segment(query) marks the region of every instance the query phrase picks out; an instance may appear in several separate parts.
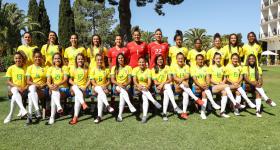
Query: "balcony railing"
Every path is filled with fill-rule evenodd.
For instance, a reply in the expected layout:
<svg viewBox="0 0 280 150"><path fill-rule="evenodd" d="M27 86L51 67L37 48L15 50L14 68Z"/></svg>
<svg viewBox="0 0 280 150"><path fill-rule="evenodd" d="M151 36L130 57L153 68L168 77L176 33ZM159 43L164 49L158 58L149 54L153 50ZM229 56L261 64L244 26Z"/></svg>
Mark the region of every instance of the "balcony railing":
<svg viewBox="0 0 280 150"><path fill-rule="evenodd" d="M264 23L268 21L268 17L263 17L265 18L261 19L261 23Z"/></svg>
<svg viewBox="0 0 280 150"><path fill-rule="evenodd" d="M278 0L273 0L270 2L274 3L278 2Z"/></svg>

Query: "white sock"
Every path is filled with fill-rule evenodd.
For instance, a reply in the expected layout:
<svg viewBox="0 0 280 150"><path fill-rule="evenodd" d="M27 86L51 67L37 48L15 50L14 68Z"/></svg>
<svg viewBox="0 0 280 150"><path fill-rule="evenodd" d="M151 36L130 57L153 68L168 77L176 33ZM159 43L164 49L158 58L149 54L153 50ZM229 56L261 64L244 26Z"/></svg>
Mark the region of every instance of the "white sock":
<svg viewBox="0 0 280 150"><path fill-rule="evenodd" d="M191 89L184 86L184 84L180 84L180 87L191 97L195 100L195 101L199 99L197 96L195 96Z"/></svg>
<svg viewBox="0 0 280 150"><path fill-rule="evenodd" d="M240 87L237 89L239 91L241 95L245 100L247 103L253 103L251 101L246 94L246 92L242 89L244 88Z"/></svg>
<svg viewBox="0 0 280 150"><path fill-rule="evenodd" d="M146 117L147 116L149 104L148 99L145 95L142 95L143 105L143 116Z"/></svg>
<svg viewBox="0 0 280 150"><path fill-rule="evenodd" d="M189 95L185 92L183 92L183 113L186 113L187 111L187 109L189 101Z"/></svg>
<svg viewBox="0 0 280 150"><path fill-rule="evenodd" d="M15 100L13 99L11 99L10 107L10 111L7 117L12 117L14 109L15 104L14 106L15 103Z"/></svg>
<svg viewBox="0 0 280 150"><path fill-rule="evenodd" d="M227 102L227 96L222 96L221 101L221 113L225 112L225 110Z"/></svg>
<svg viewBox="0 0 280 150"><path fill-rule="evenodd" d="M61 96L59 91L52 91L51 99L53 100L58 110L62 109L60 102L60 98Z"/></svg>
<svg viewBox="0 0 280 150"><path fill-rule="evenodd" d="M103 102L101 97L99 96L98 95L97 100L98 114L99 117L102 117L103 107Z"/></svg>
<svg viewBox="0 0 280 150"><path fill-rule="evenodd" d="M174 94L173 92L170 84L165 84L164 87L165 91L167 91L168 96L172 104L174 109L178 107L175 101Z"/></svg>
<svg viewBox="0 0 280 150"><path fill-rule="evenodd" d="M256 111L259 112L260 112L261 108L261 99L256 98L258 99L255 100L256 104Z"/></svg>
<svg viewBox="0 0 280 150"><path fill-rule="evenodd" d="M20 109L20 111L22 114L26 114L27 112L23 105L22 101L22 97L17 88L16 87L12 87L11 90L11 91L13 95L12 96L12 100L13 98L18 105Z"/></svg>
<svg viewBox="0 0 280 150"><path fill-rule="evenodd" d="M154 104L158 103L154 98L150 92L148 91L142 91L142 94L145 95L148 99L149 100Z"/></svg>
<svg viewBox="0 0 280 150"><path fill-rule="evenodd" d="M110 105L109 104L107 98L107 97L101 86L96 86L94 89L97 94L98 94L97 97L99 97L105 105L106 106Z"/></svg>
<svg viewBox="0 0 280 150"><path fill-rule="evenodd" d="M54 119L55 118L56 110L56 105L53 98L51 100L51 113L50 120L51 118Z"/></svg>
<svg viewBox="0 0 280 150"><path fill-rule="evenodd" d="M78 117L79 116L79 112L80 110L81 104L78 97L76 96L73 98L75 99L74 110L74 117Z"/></svg>
<svg viewBox="0 0 280 150"><path fill-rule="evenodd" d="M36 86L35 85L31 85L30 87L29 85L29 90L32 102L34 106L36 112L37 111L39 110L38 99L39 99L38 96L36 89Z"/></svg>
<svg viewBox="0 0 280 150"><path fill-rule="evenodd" d="M132 112L136 109L135 108L132 104L129 98L129 96L126 90L117 86L116 89L117 87L120 92L120 96L121 94L123 98L127 104L131 112Z"/></svg>
<svg viewBox="0 0 280 150"><path fill-rule="evenodd" d="M213 98L212 94L210 90L205 90L205 93L210 102L212 106L215 105L217 105Z"/></svg>
<svg viewBox="0 0 280 150"><path fill-rule="evenodd" d="M31 98L32 99L31 93L28 93L28 111L31 115L32 113L32 104L33 106L32 102Z"/></svg>
<svg viewBox="0 0 280 150"><path fill-rule="evenodd" d="M122 95L120 95L119 102L119 112L118 117L122 117L123 109L124 111L125 100L124 100Z"/></svg>
<svg viewBox="0 0 280 150"><path fill-rule="evenodd" d="M169 102L169 100L168 95L166 90L164 90L163 104L163 114L167 114L167 110Z"/></svg>
<svg viewBox="0 0 280 150"><path fill-rule="evenodd" d="M264 88L256 88L256 89L259 93L264 99L266 101L269 99L267 95L265 93L263 89Z"/></svg>
<svg viewBox="0 0 280 150"><path fill-rule="evenodd" d="M77 97L77 99L80 103L81 104L85 103L84 102L84 99L82 91L79 89L77 85L73 85L75 86L72 86L73 92L74 90L75 97Z"/></svg>
<svg viewBox="0 0 280 150"><path fill-rule="evenodd" d="M201 100L205 103L201 106L201 111L204 111L205 113L207 104L207 99L202 98L204 99Z"/></svg>
<svg viewBox="0 0 280 150"><path fill-rule="evenodd" d="M229 87L226 87L225 90L227 94L227 95L233 104L234 105L236 105L236 100L235 100L233 95Z"/></svg>

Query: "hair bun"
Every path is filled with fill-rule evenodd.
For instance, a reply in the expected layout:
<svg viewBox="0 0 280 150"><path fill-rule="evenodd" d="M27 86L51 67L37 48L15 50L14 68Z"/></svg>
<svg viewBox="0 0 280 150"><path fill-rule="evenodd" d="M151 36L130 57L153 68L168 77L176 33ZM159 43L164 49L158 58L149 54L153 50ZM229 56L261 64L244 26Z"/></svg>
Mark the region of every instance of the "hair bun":
<svg viewBox="0 0 280 150"><path fill-rule="evenodd" d="M214 39L217 38L221 38L220 34L219 33L215 33L214 38Z"/></svg>
<svg viewBox="0 0 280 150"><path fill-rule="evenodd" d="M183 34L181 30L176 30L176 35L182 36Z"/></svg>

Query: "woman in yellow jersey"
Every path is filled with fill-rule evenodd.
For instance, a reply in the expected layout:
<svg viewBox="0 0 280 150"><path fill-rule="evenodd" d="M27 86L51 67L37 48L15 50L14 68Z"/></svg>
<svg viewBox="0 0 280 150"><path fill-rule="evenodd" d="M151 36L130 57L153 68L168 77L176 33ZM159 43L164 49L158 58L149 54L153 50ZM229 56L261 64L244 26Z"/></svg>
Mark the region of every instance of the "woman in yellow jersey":
<svg viewBox="0 0 280 150"><path fill-rule="evenodd" d="M226 53L223 51L222 46L222 42L221 44L222 40L221 37L219 33L216 33L214 36L213 41L214 39L213 44L214 42L214 47L208 50L206 54L207 63L210 67L211 66L213 61L212 61L215 54L215 53L219 53L221 56L221 60L220 62L223 67L225 63L226 65L225 59Z"/></svg>
<svg viewBox="0 0 280 150"><path fill-rule="evenodd" d="M172 73L170 68L168 67L170 66L165 65L162 55L157 55L154 62L155 66L154 67L151 71L152 73L152 78L155 85L156 94L157 93L163 94L163 119L164 121L168 121L167 112L168 105L170 100L176 113L181 114L182 112L182 111L177 105L175 101L174 94L172 90L171 83L172 85Z"/></svg>
<svg viewBox="0 0 280 150"><path fill-rule="evenodd" d="M205 64L204 65L205 60L203 55L202 54L198 54L196 57L196 66L192 66L190 70L191 70L191 75L193 79L194 83L193 90L194 88L194 92L199 93L201 93L202 97L202 101L205 103L201 106L201 113L200 115L202 119L207 119L206 115L206 111L207 99L208 98L211 104L214 109L220 109L220 105L216 104L214 100L211 92L209 88L209 80L207 77L207 68Z"/></svg>
<svg viewBox="0 0 280 150"><path fill-rule="evenodd" d="M28 113L24 107L22 101L22 97L27 94L27 90L28 86L26 84L26 79L25 77L26 69L24 66L24 57L21 52L16 52L14 56L14 60L15 64L9 67L6 73L7 82L9 89L9 93L11 93L11 100L10 111L8 115L5 119L4 122L5 124L10 122L11 121L14 109L14 103L16 102L18 105L20 109L20 116L23 117L27 115Z"/></svg>
<svg viewBox="0 0 280 150"><path fill-rule="evenodd" d="M25 66L27 66L32 65L33 61L33 57L32 57L34 49L39 47L37 47L37 46L32 43L32 34L28 32L25 32L23 35L24 44L18 47L17 50L18 52L19 50L23 51L24 54L27 58Z"/></svg>
<svg viewBox="0 0 280 150"><path fill-rule="evenodd" d="M228 61L228 64L231 64L231 55L235 53L239 55L240 59L241 58L243 57L242 48L240 45L239 41L238 43L238 38L237 34L233 34L235 33L231 34L230 33L228 40L229 41L228 45L224 46L222 50L225 54L225 59L229 60ZM225 65L227 65L226 63Z"/></svg>
<svg viewBox="0 0 280 150"><path fill-rule="evenodd" d="M113 66L111 70L111 82L116 86L116 90L119 94L120 98L119 107L119 113L117 119L118 123L122 121L122 115L125 104L126 103L127 103L129 108L132 113L136 112L136 110L135 108L130 101L129 96L127 89L130 86L131 82L131 77L132 69L130 66L126 65L126 62L125 57L123 53L119 53L116 58L116 66Z"/></svg>
<svg viewBox="0 0 280 150"><path fill-rule="evenodd" d="M262 117L261 112L261 98L263 98L266 102L268 104L273 107L276 106L276 103L274 102L267 96L262 87L263 85L262 73L262 69L259 67L258 66L257 62L256 57L254 54L250 54L247 58L246 66L243 67L243 71L244 77L245 80L247 85L249 85L249 87L250 91L255 92L256 96L256 101L255 99L256 107L256 116L258 117Z"/></svg>
<svg viewBox="0 0 280 150"><path fill-rule="evenodd" d="M242 49L243 49L244 59L244 64L246 64L246 61L248 57L250 54L254 54L257 59L257 64L259 64L260 56L261 58L262 48L258 41L256 37L256 34L253 32L249 32L247 36L248 42L248 44L245 44Z"/></svg>
<svg viewBox="0 0 280 150"><path fill-rule="evenodd" d="M75 59L75 67L71 67L70 70L70 77L69 82L72 86L71 89L71 93L74 94L75 103L74 110L74 115L72 119L69 123L69 124L73 125L77 124L78 120L79 110L80 112L80 108L82 105L83 110L89 109L84 99L84 94L85 96L89 95L89 91L88 87L90 84L90 80L88 80L88 70L85 65L85 61L86 57L81 53L78 53Z"/></svg>
<svg viewBox="0 0 280 150"><path fill-rule="evenodd" d="M232 63L227 65L226 68L225 75L226 73L226 79L227 79L226 83L230 85L231 90L237 91L236 92L236 102L239 103L241 102L241 96L244 98L247 103L248 103L249 107L254 108L256 107L255 104L252 103L246 94L246 93L241 86L241 84L243 80L242 72L242 68L240 65L240 58L238 54L236 53L235 53L231 55L231 61ZM239 112L239 110L235 108L234 113L236 116L240 115Z"/></svg>
<svg viewBox="0 0 280 150"><path fill-rule="evenodd" d="M176 42L176 45L169 48L169 52L168 56L169 56L171 61L171 65L169 66L176 65L177 63L176 57L178 53L181 53L185 56L183 57L187 57L188 53L188 49L187 48L182 46L183 39L183 35L182 31L178 30L176 30L176 33L174 37L174 41Z"/></svg>
<svg viewBox="0 0 280 150"><path fill-rule="evenodd" d="M220 53L216 52L213 57L212 61L212 65L208 67L207 72L208 77L210 80L210 82L213 94L214 93L220 93L222 94L221 101L221 110L220 115L225 118L229 118L230 116L226 114L225 115L225 110L227 102L227 98L229 97L235 108L240 109L238 108L243 108L246 106L241 105L238 103L236 103L236 101L230 89L229 85L226 84L225 72L225 68L221 63L222 57Z"/></svg>
<svg viewBox="0 0 280 150"><path fill-rule="evenodd" d="M183 97L183 113L181 114L181 118L186 119L188 118L187 112L187 108L189 101L189 96L190 96L194 99L197 104L201 106L204 102L196 96L194 95L192 91L189 87L189 80L190 70L189 66L185 64L185 57L183 53L179 52L176 57L177 61L178 62L174 65L169 68L171 68L175 85L175 92L178 93L182 93Z"/></svg>
<svg viewBox="0 0 280 150"><path fill-rule="evenodd" d="M27 84L29 85L28 90L29 88L28 99L28 110L31 115L31 116L27 118L27 125L31 124L32 122L32 108L34 105L35 111L36 122L38 122L41 117L41 113L40 112L38 103L39 99L42 100L46 100L46 98L49 95L46 81L47 81L46 75L47 69L43 64L43 60L42 55L39 49L35 49L33 53L33 56L34 64L29 66L27 69L26 74Z"/></svg>
<svg viewBox="0 0 280 150"><path fill-rule="evenodd" d="M53 59L53 66L49 67L46 75L47 77L47 84L51 92L51 115L48 122L47 121L46 125L50 125L54 123L55 119L55 116L56 112L61 113L63 112L63 110L61 106L60 101L63 98L67 98L65 97L70 96L70 93L69 88L67 84L69 73L68 67L64 66L63 63L63 59L61 54L59 53L55 53L53 56L52 61Z"/></svg>
<svg viewBox="0 0 280 150"><path fill-rule="evenodd" d="M100 123L102 116L103 109L103 105L105 105L105 107L110 113L114 112L114 109L109 105L106 94L109 94L108 86L110 85L110 70L107 68L105 68L104 63L103 55L97 53L95 56L96 61L95 62L97 63L94 68L91 68L90 71L90 78L92 86L92 88L97 94L97 101L98 115L96 119L93 121L96 123Z"/></svg>
<svg viewBox="0 0 280 150"><path fill-rule="evenodd" d="M143 106L143 110L142 123L146 123L147 121L147 116L149 104L149 100L154 104L157 109L160 109L162 106L156 101L152 95L149 90L151 86L152 82L151 77L151 71L147 68L146 63L145 57L143 56L138 58L138 67L135 67L132 72L133 79L134 83L134 86L136 90L141 92L142 94Z"/></svg>
<svg viewBox="0 0 280 150"><path fill-rule="evenodd" d="M95 67L97 63L96 62L96 55L99 54L103 57L105 63L103 64L106 66L108 65L104 64L108 62L106 62L107 54L107 48L103 47L102 48L102 44L101 37L98 35L93 35L92 38L91 42L91 46L87 49L87 52L88 62L90 62L89 68L93 68Z"/></svg>
<svg viewBox="0 0 280 150"><path fill-rule="evenodd" d="M82 53L85 57L86 55L86 49L83 47L79 47L78 42L78 35L76 34L72 34L70 38L70 40L71 46L65 49L64 56L65 61L68 62L68 67L75 67L75 62L76 56L80 53ZM84 60L85 62L88 60Z"/></svg>
<svg viewBox="0 0 280 150"><path fill-rule="evenodd" d="M188 52L187 59L189 61L190 67L195 66L196 66L196 57L199 53L200 54L204 57L206 57L206 51L204 50L202 50L202 40L200 39L196 39L194 40L195 46L194 44L194 49L193 49Z"/></svg>
<svg viewBox="0 0 280 150"><path fill-rule="evenodd" d="M48 40L47 44L43 45L41 49L41 52L44 57L46 67L47 66L52 66L52 59L54 54L60 52L58 53L62 54L62 49L59 45L58 41L58 37L56 33L54 31L50 31L48 35Z"/></svg>

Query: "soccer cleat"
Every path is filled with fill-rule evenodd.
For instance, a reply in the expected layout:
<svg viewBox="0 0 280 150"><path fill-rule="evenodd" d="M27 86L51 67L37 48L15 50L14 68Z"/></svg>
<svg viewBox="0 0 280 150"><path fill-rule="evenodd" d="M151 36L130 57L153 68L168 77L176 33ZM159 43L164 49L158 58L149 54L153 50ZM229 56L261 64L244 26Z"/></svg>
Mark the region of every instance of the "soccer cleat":
<svg viewBox="0 0 280 150"><path fill-rule="evenodd" d="M114 111L114 109L108 105L106 108L109 113L113 113Z"/></svg>
<svg viewBox="0 0 280 150"><path fill-rule="evenodd" d="M35 114L36 118L41 119L42 117L40 111L41 110L37 110L36 112L35 110Z"/></svg>
<svg viewBox="0 0 280 150"><path fill-rule="evenodd" d="M78 120L78 117L72 117L74 118L70 120L72 121L69 122L70 125L74 125L77 124Z"/></svg>
<svg viewBox="0 0 280 150"><path fill-rule="evenodd" d="M220 109L220 106L215 103L214 104L213 102L212 107L217 110Z"/></svg>
<svg viewBox="0 0 280 150"><path fill-rule="evenodd" d="M182 113L180 117L184 119L188 119L188 114L186 113Z"/></svg>
<svg viewBox="0 0 280 150"><path fill-rule="evenodd" d="M131 113L135 113L136 111L137 110L133 107L131 108L130 109Z"/></svg>
<svg viewBox="0 0 280 150"><path fill-rule="evenodd" d="M88 106L85 101L82 105L83 110L89 109L88 108Z"/></svg>
<svg viewBox="0 0 280 150"><path fill-rule="evenodd" d="M118 116L116 121L118 122L122 122L122 120L123 122L122 117Z"/></svg>
<svg viewBox="0 0 280 150"><path fill-rule="evenodd" d="M177 106L174 110L177 114L181 114L182 112L182 110L178 107Z"/></svg>
<svg viewBox="0 0 280 150"><path fill-rule="evenodd" d="M277 104L270 99L269 98L266 102L267 104L273 107L277 106L275 105Z"/></svg>
<svg viewBox="0 0 280 150"><path fill-rule="evenodd" d="M260 118L262 117L261 113L258 111L257 110L256 115L259 119Z"/></svg>
<svg viewBox="0 0 280 150"><path fill-rule="evenodd" d="M147 123L147 117L145 116L143 116L141 122L141 123L145 124L143 123Z"/></svg>
<svg viewBox="0 0 280 150"><path fill-rule="evenodd" d="M168 121L168 118L166 114L163 114L163 119L164 121Z"/></svg>
<svg viewBox="0 0 280 150"><path fill-rule="evenodd" d="M32 123L32 117L30 116L31 117L27 117L26 124L27 125L31 125Z"/></svg>
<svg viewBox="0 0 280 150"><path fill-rule="evenodd" d="M205 112L206 111L201 111L200 117L204 120L207 119Z"/></svg>
<svg viewBox="0 0 280 150"><path fill-rule="evenodd" d="M154 104L157 109L161 109L162 108L161 104L160 104L157 102L155 103Z"/></svg>
<svg viewBox="0 0 280 150"><path fill-rule="evenodd" d="M10 116L10 115L6 117L4 121L4 124L6 124L10 122L11 122L12 116Z"/></svg>
<svg viewBox="0 0 280 150"><path fill-rule="evenodd" d="M239 110L237 109L234 110L234 115L236 116L240 116Z"/></svg>
<svg viewBox="0 0 280 150"><path fill-rule="evenodd" d="M19 114L18 112L17 117L21 117L22 115L21 111L19 111Z"/></svg>
<svg viewBox="0 0 280 150"><path fill-rule="evenodd" d="M256 108L256 105L254 104L250 101L247 102L247 103L250 108Z"/></svg>
<svg viewBox="0 0 280 150"><path fill-rule="evenodd" d="M55 118L51 117L50 118L46 125L50 125L54 124L54 119Z"/></svg>
<svg viewBox="0 0 280 150"><path fill-rule="evenodd" d="M223 112L222 113L221 111L220 116L224 118L229 118L230 116L226 114Z"/></svg>
<svg viewBox="0 0 280 150"><path fill-rule="evenodd" d="M205 102L200 99L198 99L194 102L196 103L200 106L202 106L204 103Z"/></svg>
<svg viewBox="0 0 280 150"><path fill-rule="evenodd" d="M237 104L233 107L236 109L243 109L247 106L243 105L242 105L238 103L235 103Z"/></svg>
<svg viewBox="0 0 280 150"><path fill-rule="evenodd" d="M101 122L101 117L98 116L94 121L95 124L97 124Z"/></svg>

